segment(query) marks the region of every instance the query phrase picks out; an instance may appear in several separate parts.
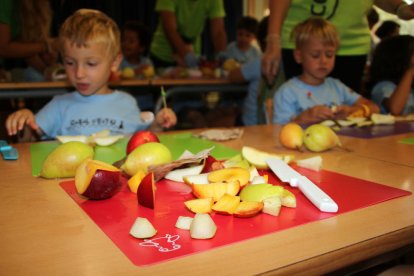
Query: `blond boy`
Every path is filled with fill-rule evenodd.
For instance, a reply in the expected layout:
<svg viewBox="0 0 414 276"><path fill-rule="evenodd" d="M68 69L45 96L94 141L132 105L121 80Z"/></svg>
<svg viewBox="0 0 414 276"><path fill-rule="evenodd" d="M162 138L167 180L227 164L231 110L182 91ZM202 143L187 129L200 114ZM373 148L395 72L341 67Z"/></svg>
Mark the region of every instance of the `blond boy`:
<svg viewBox="0 0 414 276"><path fill-rule="evenodd" d="M129 134L141 129L149 128L155 130L172 127L176 124L176 117L172 109L162 109L153 119L143 120L141 112L134 97L124 92L111 89L108 85L108 80L112 72L117 70L122 58L120 46L120 32L115 22L101 11L82 9L77 11L65 21L60 30L59 37L62 58L68 78L77 91L56 96L35 115L29 109L22 109L10 115L6 121L6 127L9 135L16 135L26 124L44 138L53 138L59 135L88 135L108 128L112 134Z"/></svg>

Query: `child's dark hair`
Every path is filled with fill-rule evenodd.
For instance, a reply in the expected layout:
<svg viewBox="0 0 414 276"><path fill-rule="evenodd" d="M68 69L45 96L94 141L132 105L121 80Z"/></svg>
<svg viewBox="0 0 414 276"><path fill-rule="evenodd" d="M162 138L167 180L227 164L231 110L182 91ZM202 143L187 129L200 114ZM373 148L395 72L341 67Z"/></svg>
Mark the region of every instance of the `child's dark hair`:
<svg viewBox="0 0 414 276"><path fill-rule="evenodd" d="M258 42L262 51L264 51L266 48L266 40L268 29L268 16L267 16L263 18L262 19L258 25L256 36Z"/></svg>
<svg viewBox="0 0 414 276"><path fill-rule="evenodd" d="M407 35L399 35L390 37L383 40L378 44L374 51L373 57L370 69L368 89L371 89L378 82L386 80L398 84L405 71L411 66L411 58L414 53L414 37Z"/></svg>
<svg viewBox="0 0 414 276"><path fill-rule="evenodd" d="M397 29L399 29L401 25L391 20L386 20L388 21L384 21L378 28L375 33L375 34L378 38L383 39L390 36L395 34Z"/></svg>
<svg viewBox="0 0 414 276"><path fill-rule="evenodd" d="M146 25L139 21L135 20L129 20L124 24L123 29L124 30L128 30L136 32L139 38L140 43L141 47L145 49L143 54L146 55L148 54L150 44L152 37L151 38L151 33L149 29Z"/></svg>
<svg viewBox="0 0 414 276"><path fill-rule="evenodd" d="M239 29L245 30L256 35L258 26L259 23L257 19L253 17L249 16L243 16L238 22L237 26L237 30L241 30Z"/></svg>

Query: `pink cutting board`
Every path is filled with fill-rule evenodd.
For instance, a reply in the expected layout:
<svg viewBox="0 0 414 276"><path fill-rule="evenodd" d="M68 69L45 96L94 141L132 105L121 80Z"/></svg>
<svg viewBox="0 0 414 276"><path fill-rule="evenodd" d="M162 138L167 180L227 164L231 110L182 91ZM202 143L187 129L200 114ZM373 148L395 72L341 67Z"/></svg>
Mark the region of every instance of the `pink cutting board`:
<svg viewBox="0 0 414 276"><path fill-rule="evenodd" d="M152 210L138 205L136 195L130 192L126 186L116 195L110 199L98 201L86 200L80 197L76 192L73 181L61 182L61 186L69 195L88 215L97 225L134 264L139 266L150 265L197 253L249 239L308 223L324 219L357 209L380 203L384 201L411 194L411 192L390 187L324 170L319 172L294 167L297 171L309 178L320 187L338 203L339 212L334 214L321 212L309 202L300 191L294 188L286 187L295 194L297 201L297 208L282 207L280 215L276 217L265 214L260 214L251 218L237 218L230 216L215 214L211 215L218 228L215 237L209 240L192 240L188 231L175 228L175 224L178 216L194 216L184 206L183 201L194 198L191 192L191 188L185 184L167 180L163 180L157 183L155 210ZM136 239L129 235L129 230L138 216L148 218L158 231L157 235L147 241ZM260 174L269 174L269 182L275 184L281 184L270 171L261 171Z"/></svg>

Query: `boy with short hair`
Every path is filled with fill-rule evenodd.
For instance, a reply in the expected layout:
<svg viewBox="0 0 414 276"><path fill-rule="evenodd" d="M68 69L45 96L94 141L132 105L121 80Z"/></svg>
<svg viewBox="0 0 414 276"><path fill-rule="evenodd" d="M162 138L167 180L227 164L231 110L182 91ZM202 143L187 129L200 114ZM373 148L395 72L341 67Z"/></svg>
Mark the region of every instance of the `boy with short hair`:
<svg viewBox="0 0 414 276"><path fill-rule="evenodd" d="M344 119L352 114L360 113L367 117L371 114L380 112L378 106L371 101L361 96L355 92L338 80L328 76L334 68L336 51L339 44L339 36L333 24L323 18L317 17L312 17L297 25L294 29L292 34L295 44L294 57L297 63L301 64L303 69L302 74L289 80L279 88L274 97L274 102L273 123L283 124L293 121L302 124L315 123L330 119Z"/></svg>
<svg viewBox="0 0 414 276"><path fill-rule="evenodd" d="M88 135L108 128L112 134L131 134L140 129L149 128L156 131L176 125L176 115L171 109L162 109L155 117L151 116L146 120L142 118L140 110L134 97L124 92L113 90L107 85L111 73L117 70L122 58L120 43L120 32L115 22L105 14L96 10L82 9L77 11L65 21L60 30L59 37L62 57L67 76L77 91L56 96L35 115L28 109L17 110L6 119L6 127L9 135L16 135L26 124L40 136L46 138L54 138L59 135Z"/></svg>
<svg viewBox="0 0 414 276"><path fill-rule="evenodd" d="M236 41L231 42L227 47L225 54L226 58L232 58L242 64L250 61L261 56L261 50L252 43L256 40L256 35L259 24L258 20L252 17L248 16L243 16L239 21L237 25L237 36Z"/></svg>

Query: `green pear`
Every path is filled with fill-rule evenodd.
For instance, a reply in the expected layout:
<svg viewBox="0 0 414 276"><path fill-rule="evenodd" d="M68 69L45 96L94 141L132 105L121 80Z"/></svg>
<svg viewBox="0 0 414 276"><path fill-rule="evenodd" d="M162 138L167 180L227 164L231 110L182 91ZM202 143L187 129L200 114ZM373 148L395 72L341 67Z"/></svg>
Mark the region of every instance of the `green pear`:
<svg viewBox="0 0 414 276"><path fill-rule="evenodd" d="M172 155L169 149L164 145L158 142L149 142L140 145L133 150L127 157L126 162L120 167L124 172L130 176L132 176L140 170L144 170L146 173L149 166L166 164L172 162Z"/></svg>
<svg viewBox="0 0 414 276"><path fill-rule="evenodd" d="M320 124L313 124L305 129L304 136L304 143L307 149L314 152L321 152L333 148L337 146L341 146L340 140L334 131L330 128L324 125Z"/></svg>
<svg viewBox="0 0 414 276"><path fill-rule="evenodd" d="M94 149L90 146L81 142L71 141L60 145L49 154L46 158L43 164L41 169L40 176L44 178L61 178L74 177L76 172L77 167L87 158L93 158L94 154Z"/></svg>

